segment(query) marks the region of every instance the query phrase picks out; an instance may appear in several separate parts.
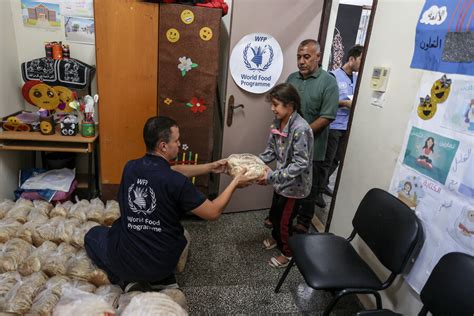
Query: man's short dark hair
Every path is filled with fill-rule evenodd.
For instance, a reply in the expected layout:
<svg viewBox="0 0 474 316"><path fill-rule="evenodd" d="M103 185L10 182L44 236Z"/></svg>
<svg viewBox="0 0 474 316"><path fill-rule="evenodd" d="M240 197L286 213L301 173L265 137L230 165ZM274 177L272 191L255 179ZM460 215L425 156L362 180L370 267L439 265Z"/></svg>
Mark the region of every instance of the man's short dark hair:
<svg viewBox="0 0 474 316"><path fill-rule="evenodd" d="M351 47L348 52L346 59L346 62L348 62L350 57L352 57L355 59L362 55L364 48L362 45L356 45L352 47Z"/></svg>
<svg viewBox="0 0 474 316"><path fill-rule="evenodd" d="M163 116L156 116L148 119L144 127L143 132L143 136L147 151L150 153L154 151L157 144L162 141L166 143L170 142L171 127L177 126L177 122L170 118Z"/></svg>
<svg viewBox="0 0 474 316"><path fill-rule="evenodd" d="M298 45L301 47L302 47L310 45L314 45L316 49L316 51L320 51L320 46L319 42L313 39L305 39Z"/></svg>

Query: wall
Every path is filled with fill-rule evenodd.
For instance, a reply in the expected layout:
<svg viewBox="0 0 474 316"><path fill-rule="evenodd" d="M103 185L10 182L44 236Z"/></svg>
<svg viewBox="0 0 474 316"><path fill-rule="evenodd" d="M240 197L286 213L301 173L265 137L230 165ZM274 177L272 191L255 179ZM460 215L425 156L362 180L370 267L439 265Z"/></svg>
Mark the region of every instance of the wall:
<svg viewBox="0 0 474 316"><path fill-rule="evenodd" d="M409 68L413 51L416 23L424 2L423 0L378 0L375 18L354 115L350 137L347 150L331 227L331 232L347 237L352 229L351 222L358 204L366 192L373 187L388 189L396 161L399 154L410 114L416 99L416 95L421 76L421 71ZM382 293L384 306L407 315L416 315L421 307L418 297L402 279L398 278L390 289ZM371 105L370 77L373 67L379 65L391 67L388 90L383 108L378 108ZM378 270L382 270L373 257L367 254L365 246L360 242L357 247L366 259L376 266ZM403 11L403 19L399 16Z"/></svg>
<svg viewBox="0 0 474 316"><path fill-rule="evenodd" d="M9 1L0 1L0 39L1 37L0 46L1 53L0 64L0 118L22 109L22 102L19 91L19 82L17 75L19 71L18 62L18 56L15 35ZM17 152L4 151L0 151L0 185L0 200L4 198L13 199L13 191L17 186L18 170L24 163L23 155Z"/></svg>

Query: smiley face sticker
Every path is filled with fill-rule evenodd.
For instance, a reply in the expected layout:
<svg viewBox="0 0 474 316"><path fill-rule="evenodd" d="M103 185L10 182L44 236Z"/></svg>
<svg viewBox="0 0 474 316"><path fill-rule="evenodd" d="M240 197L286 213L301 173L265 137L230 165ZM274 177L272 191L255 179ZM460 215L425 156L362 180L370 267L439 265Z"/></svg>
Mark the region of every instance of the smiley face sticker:
<svg viewBox="0 0 474 316"><path fill-rule="evenodd" d="M180 16L183 23L188 24L190 24L194 22L194 13L191 11L186 9L181 12L181 16Z"/></svg>
<svg viewBox="0 0 474 316"><path fill-rule="evenodd" d="M174 43L180 40L180 34L178 30L174 28L171 28L166 31L166 36L169 42Z"/></svg>
<svg viewBox="0 0 474 316"><path fill-rule="evenodd" d="M208 41L212 39L213 35L212 29L208 27L204 27L200 29L199 34L200 38L205 41Z"/></svg>

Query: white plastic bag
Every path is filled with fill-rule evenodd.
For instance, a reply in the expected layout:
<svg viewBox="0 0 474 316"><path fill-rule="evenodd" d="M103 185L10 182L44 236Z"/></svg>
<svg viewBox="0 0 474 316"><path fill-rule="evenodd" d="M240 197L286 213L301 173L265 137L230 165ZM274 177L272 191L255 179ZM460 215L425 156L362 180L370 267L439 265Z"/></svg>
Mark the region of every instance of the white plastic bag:
<svg viewBox="0 0 474 316"><path fill-rule="evenodd" d="M96 315L100 316L109 315L115 315L115 309L102 298L100 296L69 287L63 287L63 294L59 302L53 310L53 316L61 316L65 315L72 316L92 316Z"/></svg>

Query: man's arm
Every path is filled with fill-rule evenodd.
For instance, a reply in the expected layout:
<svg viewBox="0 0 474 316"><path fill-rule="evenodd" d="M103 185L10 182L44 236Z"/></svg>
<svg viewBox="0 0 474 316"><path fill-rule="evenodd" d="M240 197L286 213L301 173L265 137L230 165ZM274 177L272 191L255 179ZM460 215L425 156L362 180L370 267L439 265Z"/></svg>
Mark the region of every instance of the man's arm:
<svg viewBox="0 0 474 316"><path fill-rule="evenodd" d="M339 100L339 107L344 107L350 109L352 105L352 100Z"/></svg>
<svg viewBox="0 0 474 316"><path fill-rule="evenodd" d="M187 177L192 177L210 173L211 172L216 173L220 173L224 172L227 162L226 158L220 160L209 163L196 165L175 165L170 168L180 173Z"/></svg>
<svg viewBox="0 0 474 316"><path fill-rule="evenodd" d="M240 187L244 187L252 183L255 179L241 174L236 176L221 194L217 198L212 201L208 199L198 207L190 212L204 219L212 221L217 220L221 215L224 210L228 204L235 190Z"/></svg>
<svg viewBox="0 0 474 316"><path fill-rule="evenodd" d="M317 135L333 121L334 120L323 117L318 117L317 119L310 124L310 126L312 129L315 136Z"/></svg>

